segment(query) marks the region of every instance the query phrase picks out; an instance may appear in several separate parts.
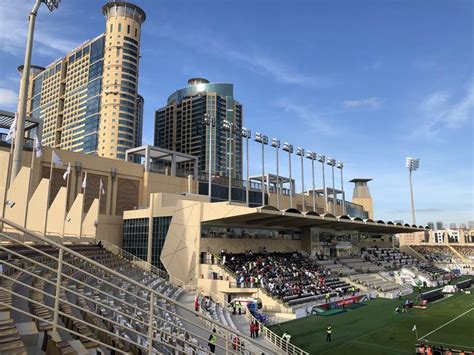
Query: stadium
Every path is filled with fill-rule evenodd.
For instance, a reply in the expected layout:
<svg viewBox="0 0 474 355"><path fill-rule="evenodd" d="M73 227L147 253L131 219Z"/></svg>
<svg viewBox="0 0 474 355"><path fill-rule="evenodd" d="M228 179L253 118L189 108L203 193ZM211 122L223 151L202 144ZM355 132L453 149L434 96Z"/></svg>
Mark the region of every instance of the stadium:
<svg viewBox="0 0 474 355"><path fill-rule="evenodd" d="M369 186L370 178L355 177L351 202L347 199L343 184L343 162L298 147L296 159L312 164L312 187L297 191L290 164L294 146L274 140L271 148L289 155L289 177L265 165L264 152L269 138L242 127L234 128L233 154L241 158L225 163L229 172L213 171L198 155L142 144L123 151L124 160L64 149L63 145L43 146L32 135L41 137L43 121L29 115L20 130L16 126L17 114L0 110L0 128L11 131L0 136L0 198L2 202L0 228L0 354L326 354L473 354L474 296L471 292L474 270L474 230L462 230L442 235L422 225L377 219ZM203 78L190 79L189 88L178 91L184 99L213 101L202 92L202 87L228 90L228 84L211 84ZM145 18L143 10L128 2L115 2L104 6L105 11L115 9L113 20ZM262 149L261 174L249 175L248 139ZM192 113L203 123L205 138L211 137L213 127L205 105ZM243 164L242 141L246 141L246 175L229 173ZM233 109L219 107L222 116L236 115L238 105L232 101ZM321 163L322 172L316 186L314 166ZM90 49L81 49L80 61L88 58ZM325 185L326 174L332 174L332 186ZM340 172L341 182L336 189L335 171ZM23 139L19 149L15 139ZM170 113L164 108L157 115Z"/></svg>

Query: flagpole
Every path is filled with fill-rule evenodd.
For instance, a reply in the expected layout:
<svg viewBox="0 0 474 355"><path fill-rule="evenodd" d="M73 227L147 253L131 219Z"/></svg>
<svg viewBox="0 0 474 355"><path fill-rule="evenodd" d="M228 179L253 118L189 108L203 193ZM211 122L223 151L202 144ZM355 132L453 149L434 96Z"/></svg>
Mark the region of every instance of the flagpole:
<svg viewBox="0 0 474 355"><path fill-rule="evenodd" d="M63 224L62 233L63 242L64 241L65 235L65 226L67 218L68 201L68 197L69 185L70 171L67 175L66 188L66 192L65 205L64 209L65 213ZM69 169L70 165L70 162L69 164L67 169Z"/></svg>
<svg viewBox="0 0 474 355"><path fill-rule="evenodd" d="M53 164L54 166L53 159L54 150L52 147L51 152L50 172L50 173L48 185L48 189L46 205L46 211L44 229L44 236L46 239L47 229L48 216L49 206L49 202L51 194L52 179L53 169Z"/></svg>

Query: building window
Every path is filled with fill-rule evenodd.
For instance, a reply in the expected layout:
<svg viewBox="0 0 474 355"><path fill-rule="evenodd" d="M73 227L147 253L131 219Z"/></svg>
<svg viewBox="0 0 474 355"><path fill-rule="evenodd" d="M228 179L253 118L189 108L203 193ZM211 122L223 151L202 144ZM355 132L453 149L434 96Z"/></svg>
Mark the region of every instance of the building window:
<svg viewBox="0 0 474 355"><path fill-rule="evenodd" d="M138 35L138 30L139 29L135 28L135 37L139 36Z"/></svg>
<svg viewBox="0 0 474 355"><path fill-rule="evenodd" d="M121 32L121 23L119 23L118 26L118 32Z"/></svg>
<svg viewBox="0 0 474 355"><path fill-rule="evenodd" d="M127 34L130 34L130 25L127 25Z"/></svg>
<svg viewBox="0 0 474 355"><path fill-rule="evenodd" d="M113 32L113 24L110 24L110 32Z"/></svg>

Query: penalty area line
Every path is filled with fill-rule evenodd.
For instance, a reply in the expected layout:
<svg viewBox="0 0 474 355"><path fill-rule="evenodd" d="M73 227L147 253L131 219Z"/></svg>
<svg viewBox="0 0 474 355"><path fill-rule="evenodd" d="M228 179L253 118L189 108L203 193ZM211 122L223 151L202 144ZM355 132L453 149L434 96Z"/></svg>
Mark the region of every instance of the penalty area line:
<svg viewBox="0 0 474 355"><path fill-rule="evenodd" d="M451 323L465 315L473 310L474 310L474 308L472 308L467 311L461 314L453 319L449 321L432 331L428 333L420 338L419 338L420 340L425 338L430 335L441 329L447 325Z"/></svg>

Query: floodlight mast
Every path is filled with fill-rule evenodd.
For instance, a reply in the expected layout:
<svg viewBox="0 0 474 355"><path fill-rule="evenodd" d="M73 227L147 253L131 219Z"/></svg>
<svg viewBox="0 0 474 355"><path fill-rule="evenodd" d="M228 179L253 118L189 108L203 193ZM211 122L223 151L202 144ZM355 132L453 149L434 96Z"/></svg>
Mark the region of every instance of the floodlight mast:
<svg viewBox="0 0 474 355"><path fill-rule="evenodd" d="M338 161L336 164L336 166L339 170L340 168L340 180L342 196L342 215L346 215L345 196L344 188L343 183L343 167L344 165L342 161Z"/></svg>
<svg viewBox="0 0 474 355"><path fill-rule="evenodd" d="M334 216L336 216L336 205L337 201L335 187L335 182L334 169L336 164L336 160L332 158L328 158L327 160L327 164L332 167L332 211Z"/></svg>
<svg viewBox="0 0 474 355"><path fill-rule="evenodd" d="M212 196L212 163L213 159L212 152L212 132L213 128L215 125L215 117L210 115L206 112L204 115L204 124L209 126L209 156L208 177L208 192L209 202L211 202Z"/></svg>
<svg viewBox="0 0 474 355"><path fill-rule="evenodd" d="M262 194L262 206L265 206L265 186L264 181L265 177L264 156L264 148L268 143L268 136L265 135L261 133L257 132L255 137L255 141L261 144L262 148L262 190L261 188Z"/></svg>
<svg viewBox="0 0 474 355"><path fill-rule="evenodd" d="M289 193L290 201L290 208L293 208L293 188L294 190L292 177L291 160L291 154L292 154L294 150L293 145L286 142L284 142L283 147L283 151L284 151L288 152L289 164L289 170L290 190L290 195Z"/></svg>
<svg viewBox="0 0 474 355"><path fill-rule="evenodd" d="M31 63L32 50L34 37L34 33L36 18L41 3L45 3L45 4L51 12L59 7L60 0L36 0L29 16L29 23L26 46L23 68L23 73L21 79L18 108L17 125L16 133L14 141L14 146L10 181L13 181L20 170L22 165L22 155L24 143L24 134L26 115L27 96L29 83L29 75Z"/></svg>
<svg viewBox="0 0 474 355"><path fill-rule="evenodd" d="M327 191L325 180L325 163L326 159L325 155L318 155L318 160L322 165L322 180L323 184L324 202L325 200L324 207L324 213L327 213L328 204L328 200Z"/></svg>
<svg viewBox="0 0 474 355"><path fill-rule="evenodd" d="M419 163L420 159L418 158L407 157L406 160L406 166L409 172L409 176L410 198L411 206L412 220L412 224L416 225L416 220L414 202L413 186L412 179L412 172L417 170L419 167Z"/></svg>
<svg viewBox="0 0 474 355"><path fill-rule="evenodd" d="M249 140L251 137L251 130L244 127L243 127L241 131L241 136L245 138L246 140L246 205L249 206Z"/></svg>
<svg viewBox="0 0 474 355"><path fill-rule="evenodd" d="M302 212L304 213L306 210L305 194L304 175L304 163L305 149L298 146L296 154L301 157L301 173L302 193Z"/></svg>
<svg viewBox="0 0 474 355"><path fill-rule="evenodd" d="M316 211L316 205L315 186L315 168L314 164L316 159L317 159L317 153L313 152L308 150L306 153L306 158L310 159L311 160L312 168L312 207L313 211Z"/></svg>
<svg viewBox="0 0 474 355"><path fill-rule="evenodd" d="M280 140L276 138L272 138L272 141L271 146L275 148L276 154L276 193L277 199L276 204L277 209L280 209L280 186L279 165L279 158Z"/></svg>

